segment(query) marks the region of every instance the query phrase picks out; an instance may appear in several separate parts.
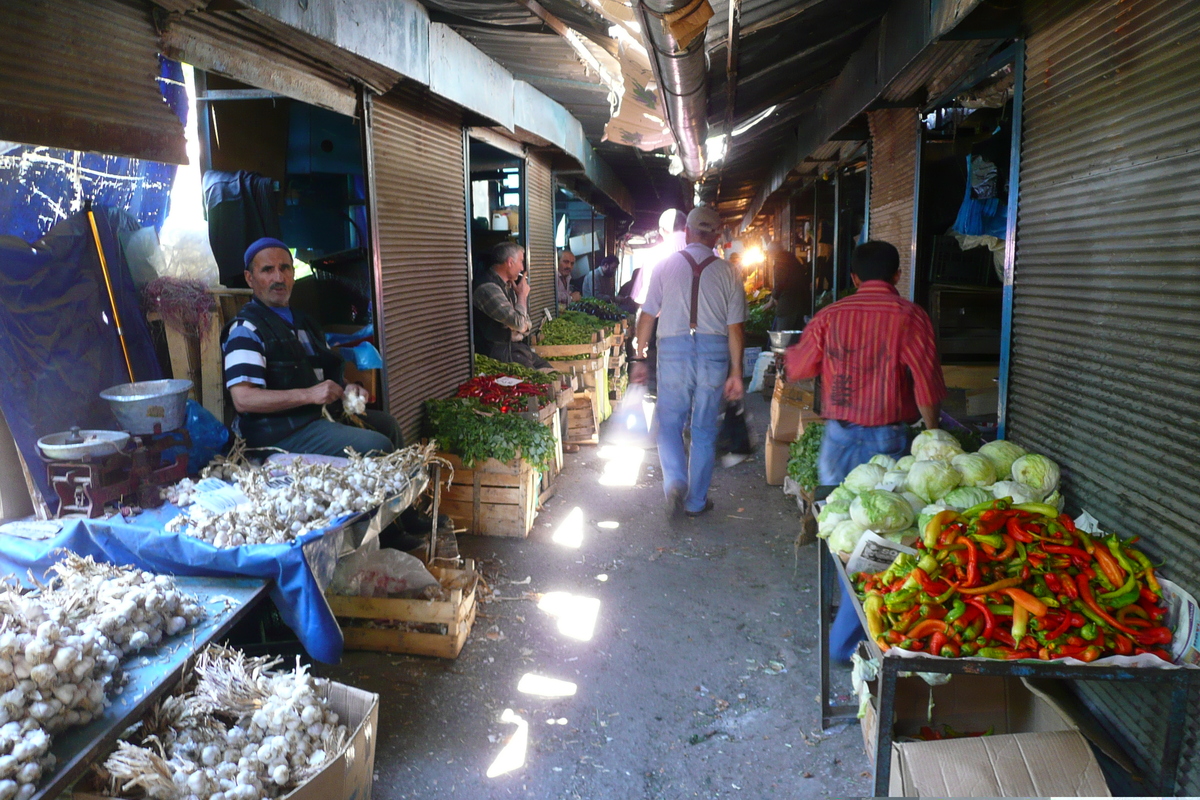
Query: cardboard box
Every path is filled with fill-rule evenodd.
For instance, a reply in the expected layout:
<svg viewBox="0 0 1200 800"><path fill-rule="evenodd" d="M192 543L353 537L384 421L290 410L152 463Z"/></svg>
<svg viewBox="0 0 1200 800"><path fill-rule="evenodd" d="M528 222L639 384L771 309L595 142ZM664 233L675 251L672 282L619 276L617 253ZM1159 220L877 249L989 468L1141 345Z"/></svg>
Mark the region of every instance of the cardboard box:
<svg viewBox="0 0 1200 800"><path fill-rule="evenodd" d="M742 372L744 378L753 374L754 368L760 354L764 349L760 347L745 347L743 351L743 368Z"/></svg>
<svg viewBox="0 0 1200 800"><path fill-rule="evenodd" d="M789 444L773 439L769 431L766 438L764 451L765 455L767 484L773 486L782 486L787 475L787 464L789 456Z"/></svg>
<svg viewBox="0 0 1200 800"><path fill-rule="evenodd" d="M770 408L770 435L778 441L791 443L801 437L805 425L821 418L813 411L814 397L811 381L789 383L783 380L776 380Z"/></svg>
<svg viewBox="0 0 1200 800"><path fill-rule="evenodd" d="M373 782L375 753L378 727L379 695L339 683L329 682L329 697L330 707L348 727L350 734L347 746L338 757L328 762L320 772L306 783L284 796L284 800L370 800ZM109 796L73 791L71 800L110 800Z"/></svg>
<svg viewBox="0 0 1200 800"><path fill-rule="evenodd" d="M892 748L889 796L996 797L1031 796L1111 796L1088 742L1075 724L1041 692L1034 692L1019 678L961 674L955 676L946 684L932 688L919 677L899 678L896 690L894 736L899 740L918 736L923 725L939 731L946 725L961 733L992 730L993 735L933 741L895 741ZM877 725L877 699L873 697L861 724L868 757L874 760Z"/></svg>

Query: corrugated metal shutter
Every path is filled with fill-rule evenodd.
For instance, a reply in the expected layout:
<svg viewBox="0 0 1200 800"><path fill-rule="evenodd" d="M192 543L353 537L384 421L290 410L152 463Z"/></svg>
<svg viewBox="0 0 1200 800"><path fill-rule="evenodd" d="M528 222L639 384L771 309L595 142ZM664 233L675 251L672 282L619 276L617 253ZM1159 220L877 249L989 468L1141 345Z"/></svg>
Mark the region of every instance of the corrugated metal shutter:
<svg viewBox="0 0 1200 800"><path fill-rule="evenodd" d="M471 374L469 275L467 261L463 137L459 113L431 96L413 98L392 93L369 102L368 127L378 294L388 411L399 421L409 442L418 434L423 400L449 397Z"/></svg>
<svg viewBox="0 0 1200 800"><path fill-rule="evenodd" d="M187 163L183 125L163 99L157 80L159 43L149 3L117 0L30 0L5 11L5 46L0 48L0 139L180 164Z"/></svg>
<svg viewBox="0 0 1200 800"><path fill-rule="evenodd" d="M1200 234L1200 26L1200 3L1171 0L1106 0L1102 2L1028 3L1027 61L1008 414L1011 438L1062 462L1068 499L1097 517L1104 529L1140 536L1155 560L1167 559L1166 574L1194 595L1200 592L1200 541L1194 523L1200 515L1200 427L1196 423L1200 368L1200 264L1195 253ZM1153 775L1162 745L1165 696L1133 684L1078 683L1081 692L1131 740L1132 753ZM1200 795L1200 769L1195 768L1198 710L1192 706L1177 794Z"/></svg>
<svg viewBox="0 0 1200 800"><path fill-rule="evenodd" d="M550 160L547 155L531 151L526 158L525 176L526 180L527 248L527 262L529 266L530 287L529 308L531 315L539 315L543 308L554 309L555 299L554 283L556 271L556 256L554 242L553 183Z"/></svg>
<svg viewBox="0 0 1200 800"><path fill-rule="evenodd" d="M897 247L900 256L901 278L897 288L902 296L908 297L912 282L911 251L913 227L914 177L915 172L918 113L915 108L873 110L868 115L873 150L870 180L870 239L886 241Z"/></svg>

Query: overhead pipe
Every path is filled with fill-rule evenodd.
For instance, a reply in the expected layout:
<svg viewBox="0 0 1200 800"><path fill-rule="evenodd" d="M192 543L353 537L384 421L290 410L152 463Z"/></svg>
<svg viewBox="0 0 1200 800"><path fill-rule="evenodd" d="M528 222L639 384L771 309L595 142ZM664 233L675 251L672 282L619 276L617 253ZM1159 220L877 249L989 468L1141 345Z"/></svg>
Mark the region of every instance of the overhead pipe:
<svg viewBox="0 0 1200 800"><path fill-rule="evenodd" d="M685 176L692 181L700 181L706 166L704 150L708 132L707 108L708 102L707 69L705 49L706 31L702 31L685 47L681 47L670 31L665 16L685 8L699 5L707 0L642 0L637 5L653 73L660 86L669 125L677 144L677 154L682 164Z"/></svg>

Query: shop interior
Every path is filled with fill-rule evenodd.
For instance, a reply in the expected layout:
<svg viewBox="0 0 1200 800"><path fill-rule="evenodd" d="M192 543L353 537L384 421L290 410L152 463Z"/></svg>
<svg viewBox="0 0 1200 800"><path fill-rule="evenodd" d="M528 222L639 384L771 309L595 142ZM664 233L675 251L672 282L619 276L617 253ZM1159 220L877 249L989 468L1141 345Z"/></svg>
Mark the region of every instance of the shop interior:
<svg viewBox="0 0 1200 800"><path fill-rule="evenodd" d="M556 221L556 247L559 251L568 247L576 257L576 263L572 278L572 286L580 291L587 273L598 266L600 258L607 254L607 217L570 190L560 186L554 193L554 217ZM632 268L630 264L623 263L617 276L618 287L628 279Z"/></svg>
<svg viewBox="0 0 1200 800"><path fill-rule="evenodd" d="M372 321L373 278L368 243L368 220L361 126L353 118L289 98L273 95L224 77L196 71L201 153L206 215L223 286L244 289L240 251L245 241L264 236L277 236L294 248L297 269L292 304L327 326L364 326Z"/></svg>
<svg viewBox="0 0 1200 800"><path fill-rule="evenodd" d="M501 242L512 241L526 247L525 219L524 159L478 139L469 138L470 205L472 262L476 273L489 268L489 250Z"/></svg>

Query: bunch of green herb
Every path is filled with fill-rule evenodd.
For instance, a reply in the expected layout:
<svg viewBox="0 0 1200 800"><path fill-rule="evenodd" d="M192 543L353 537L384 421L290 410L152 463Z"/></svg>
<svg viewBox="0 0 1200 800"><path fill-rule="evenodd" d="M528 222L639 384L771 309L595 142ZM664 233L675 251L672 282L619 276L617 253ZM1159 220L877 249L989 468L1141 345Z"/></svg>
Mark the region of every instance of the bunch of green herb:
<svg viewBox="0 0 1200 800"><path fill-rule="evenodd" d="M558 382L558 373L543 373L526 366L509 362L502 362L477 353L475 357L475 375L501 375L519 378L527 382L542 385L549 385Z"/></svg>
<svg viewBox="0 0 1200 800"><path fill-rule="evenodd" d="M566 310L561 313L557 319L575 324L593 331L599 331L610 327L610 323L606 322L588 314L576 311Z"/></svg>
<svg viewBox="0 0 1200 800"><path fill-rule="evenodd" d="M595 329L589 326L581 325L572 320L560 317L544 322L541 327L541 335L540 344L551 345L574 345L591 343Z"/></svg>
<svg viewBox="0 0 1200 800"><path fill-rule="evenodd" d="M765 334L770 331L774 323L775 317L775 312L773 308L767 309L758 306L752 308L748 311L745 323L745 332L748 334Z"/></svg>
<svg viewBox="0 0 1200 800"><path fill-rule="evenodd" d="M555 440L551 429L545 425L517 414L495 412L473 398L456 398L447 400L431 400L426 402L426 432L431 439L436 439L441 450L458 455L466 468L491 458L508 463L519 457L531 464L535 469L545 470L555 455Z"/></svg>
<svg viewBox="0 0 1200 800"><path fill-rule="evenodd" d="M804 489L811 490L818 485L818 461L824 426L822 422L807 423L801 436L789 445L789 458L787 466L787 474Z"/></svg>

